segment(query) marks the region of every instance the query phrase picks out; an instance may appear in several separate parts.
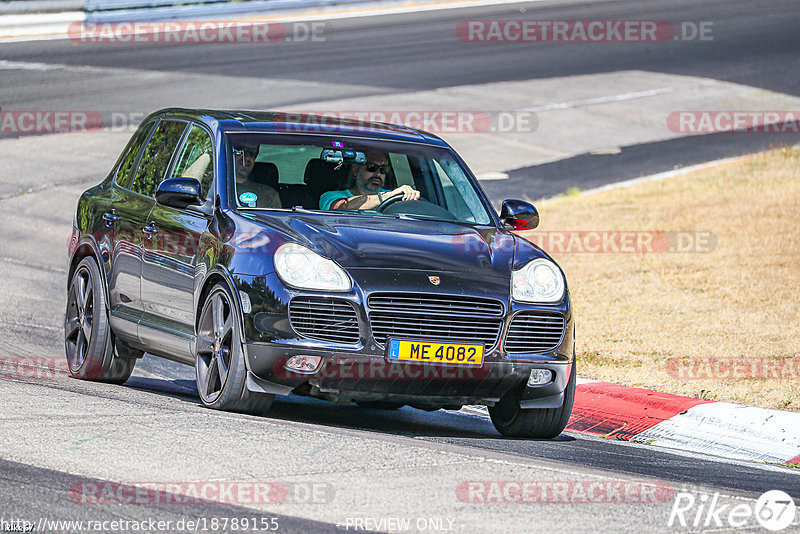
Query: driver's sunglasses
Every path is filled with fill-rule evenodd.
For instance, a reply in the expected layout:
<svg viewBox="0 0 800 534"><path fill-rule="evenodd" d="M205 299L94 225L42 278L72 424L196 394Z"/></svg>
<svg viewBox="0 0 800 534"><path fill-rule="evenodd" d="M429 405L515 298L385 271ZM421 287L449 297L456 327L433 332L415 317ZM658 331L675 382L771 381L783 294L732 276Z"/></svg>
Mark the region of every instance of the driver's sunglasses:
<svg viewBox="0 0 800 534"><path fill-rule="evenodd" d="M373 162L368 162L364 164L364 166L368 172L373 173L377 171L384 175L388 174L390 168L388 164L382 165L377 164Z"/></svg>
<svg viewBox="0 0 800 534"><path fill-rule="evenodd" d="M246 154L254 158L257 157L257 150L247 147L249 148L235 148L234 150L237 155L239 155L243 156Z"/></svg>

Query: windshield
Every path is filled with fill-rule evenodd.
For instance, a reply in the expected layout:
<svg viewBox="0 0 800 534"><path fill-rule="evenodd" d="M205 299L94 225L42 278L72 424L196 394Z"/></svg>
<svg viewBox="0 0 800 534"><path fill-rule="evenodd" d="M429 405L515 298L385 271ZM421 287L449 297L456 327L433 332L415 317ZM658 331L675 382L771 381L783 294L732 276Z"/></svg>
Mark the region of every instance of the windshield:
<svg viewBox="0 0 800 534"><path fill-rule="evenodd" d="M238 209L290 209L294 207L326 212L351 213L381 217L387 216L442 220L483 225L491 224L492 220L486 206L470 181L465 170L447 149L415 144L372 140L310 136L259 134L230 134L227 145L232 168L229 174L229 202Z"/></svg>

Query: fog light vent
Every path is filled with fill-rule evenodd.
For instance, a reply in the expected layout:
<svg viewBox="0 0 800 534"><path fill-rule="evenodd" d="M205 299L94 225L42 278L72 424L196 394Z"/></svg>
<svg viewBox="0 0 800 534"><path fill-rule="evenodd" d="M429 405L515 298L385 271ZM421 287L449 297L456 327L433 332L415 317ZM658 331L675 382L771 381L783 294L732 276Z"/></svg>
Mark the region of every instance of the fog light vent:
<svg viewBox="0 0 800 534"><path fill-rule="evenodd" d="M319 356L302 355L298 355L290 358L285 364L285 368L289 370L301 373L314 373L318 368L323 358Z"/></svg>
<svg viewBox="0 0 800 534"><path fill-rule="evenodd" d="M528 387L538 386L550 383L553 379L553 375L552 371L545 369L532 369L527 383Z"/></svg>

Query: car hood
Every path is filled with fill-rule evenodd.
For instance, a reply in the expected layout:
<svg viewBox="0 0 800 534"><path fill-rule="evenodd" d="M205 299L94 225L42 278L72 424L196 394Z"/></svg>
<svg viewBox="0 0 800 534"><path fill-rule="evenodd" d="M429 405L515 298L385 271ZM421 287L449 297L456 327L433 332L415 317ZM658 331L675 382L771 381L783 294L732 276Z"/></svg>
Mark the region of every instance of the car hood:
<svg viewBox="0 0 800 534"><path fill-rule="evenodd" d="M374 216L307 216L303 215L279 216L258 214L252 217L287 235L287 240L296 241L335 261L344 268L359 269L423 270L430 272L451 272L508 278L513 265L516 239L510 232L491 227L472 227L450 222Z"/></svg>

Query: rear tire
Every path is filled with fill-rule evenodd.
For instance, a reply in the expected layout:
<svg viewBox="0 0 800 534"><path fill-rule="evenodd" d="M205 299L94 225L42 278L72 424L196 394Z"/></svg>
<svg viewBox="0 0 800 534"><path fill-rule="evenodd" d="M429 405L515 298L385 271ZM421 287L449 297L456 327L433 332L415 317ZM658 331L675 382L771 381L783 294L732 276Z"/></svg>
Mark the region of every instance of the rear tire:
<svg viewBox="0 0 800 534"><path fill-rule="evenodd" d="M504 436L543 439L551 439L557 437L567 425L573 406L577 378L576 364L573 360L571 372L565 391L564 400L560 408L522 409L519 404L521 388L507 392L496 405L488 408L491 419L496 429Z"/></svg>
<svg viewBox="0 0 800 534"><path fill-rule="evenodd" d="M93 258L87 256L78 265L70 282L65 319L65 349L70 375L74 378L120 384L128 380L135 366L136 358L115 351L114 336L109 324L108 313L102 276L99 268Z"/></svg>
<svg viewBox="0 0 800 534"><path fill-rule="evenodd" d="M267 411L274 400L274 395L256 393L248 390L246 386L247 370L244 357L238 308L226 285L219 283L212 288L205 301L199 318L195 350L196 358L196 380L198 392L202 402L207 408L258 415Z"/></svg>

